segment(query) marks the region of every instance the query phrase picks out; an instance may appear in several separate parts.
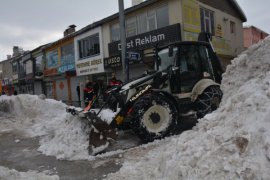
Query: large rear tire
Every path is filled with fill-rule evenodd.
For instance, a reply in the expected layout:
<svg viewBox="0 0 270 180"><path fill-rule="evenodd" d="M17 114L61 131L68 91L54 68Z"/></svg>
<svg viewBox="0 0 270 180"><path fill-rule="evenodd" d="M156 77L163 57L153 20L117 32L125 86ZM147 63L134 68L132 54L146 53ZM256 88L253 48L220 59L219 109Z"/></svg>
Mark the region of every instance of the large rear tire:
<svg viewBox="0 0 270 180"><path fill-rule="evenodd" d="M152 93L143 96L134 104L131 113L130 112L131 121L130 123L133 130L139 137L141 139L146 142L150 142L156 139L159 139L169 135L174 134L178 119L178 113L176 105L170 99L163 95L158 93Z"/></svg>
<svg viewBox="0 0 270 180"><path fill-rule="evenodd" d="M196 101L197 117L200 118L204 117L205 115L214 111L219 107L222 97L222 91L221 91L219 86L208 86L210 87L206 88L202 94L198 96L198 97Z"/></svg>

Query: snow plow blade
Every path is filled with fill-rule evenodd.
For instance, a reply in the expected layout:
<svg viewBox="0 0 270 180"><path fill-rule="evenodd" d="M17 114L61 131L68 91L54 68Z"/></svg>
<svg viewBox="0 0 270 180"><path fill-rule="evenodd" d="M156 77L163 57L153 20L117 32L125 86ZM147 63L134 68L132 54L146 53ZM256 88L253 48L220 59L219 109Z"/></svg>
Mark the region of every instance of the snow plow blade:
<svg viewBox="0 0 270 180"><path fill-rule="evenodd" d="M88 118L90 118L89 121L91 121L91 129L89 135L89 148L88 146L89 154L91 155L95 155L102 152L109 146L111 142L116 140L117 136L115 129L114 129L109 125L98 117L96 114L88 112Z"/></svg>
<svg viewBox="0 0 270 180"><path fill-rule="evenodd" d="M95 155L104 152L111 143L116 140L117 136L117 131L99 117L98 116L94 111L90 111L86 112L82 110L74 109L76 108L70 107L72 108L68 108L65 110L73 115L77 115L81 118L87 120L90 127L89 140L89 144L88 149L89 155Z"/></svg>

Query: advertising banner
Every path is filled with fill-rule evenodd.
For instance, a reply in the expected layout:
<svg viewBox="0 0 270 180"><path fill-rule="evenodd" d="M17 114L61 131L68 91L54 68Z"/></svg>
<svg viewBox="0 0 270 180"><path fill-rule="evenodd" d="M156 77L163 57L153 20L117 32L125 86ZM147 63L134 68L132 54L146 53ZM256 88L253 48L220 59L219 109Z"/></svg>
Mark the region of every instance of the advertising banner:
<svg viewBox="0 0 270 180"><path fill-rule="evenodd" d="M200 18L200 8L196 0L183 0L183 17L184 31L192 32L197 33L198 33L201 31Z"/></svg>
<svg viewBox="0 0 270 180"><path fill-rule="evenodd" d="M175 24L169 26L138 35L127 38L126 44L127 46L127 52L136 52L149 48L154 48L155 44L159 44L159 46L178 41L182 40L181 39L181 35L180 24ZM113 42L108 45L109 51L109 56L114 56L120 54L121 48L121 42L119 41L115 41L117 42Z"/></svg>

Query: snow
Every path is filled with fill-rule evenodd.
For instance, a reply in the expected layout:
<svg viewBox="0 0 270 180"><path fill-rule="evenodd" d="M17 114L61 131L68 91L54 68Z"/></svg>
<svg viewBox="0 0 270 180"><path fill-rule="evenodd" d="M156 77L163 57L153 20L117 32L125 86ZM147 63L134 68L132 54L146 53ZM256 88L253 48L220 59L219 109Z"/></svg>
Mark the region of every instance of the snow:
<svg viewBox="0 0 270 180"><path fill-rule="evenodd" d="M222 88L224 95L219 109L199 120L199 123L191 130L165 140L165 145L159 145L151 150L144 150L143 156L139 156L137 151L134 155L127 153L126 160L119 172L107 175L107 179L171 179L169 180L185 179L269 179L270 175L270 107L270 36L266 40L252 47L233 60L232 64L228 66L226 73L223 75Z"/></svg>
<svg viewBox="0 0 270 180"><path fill-rule="evenodd" d="M26 137L33 137L40 136L40 147L37 149L44 154L54 156L59 159L76 160L84 159L91 160L96 158L88 155L88 134L89 130L86 122L81 121L78 117L72 115L66 112L66 105L59 101L51 99L46 99L33 95L20 95L16 96L0 96L0 120L1 124L0 129L0 133L6 133L11 131L22 134ZM104 110L105 112L101 111L100 116L108 121L111 121L114 113L109 110Z"/></svg>
<svg viewBox="0 0 270 180"><path fill-rule="evenodd" d="M120 149L96 157L107 157L118 154L124 162L120 170L116 173L107 175L106 179L171 179L220 179L269 179L270 175L270 64L270 36L260 43L250 48L232 61L224 74L221 87L224 95L219 109L199 120L199 122L193 129L178 135L127 150ZM88 156L88 129L85 122L65 112L66 105L58 101L38 96L24 95L17 96L0 96L0 133L13 132L20 133L27 137L40 137L40 146L38 150L47 155L52 155L59 159L76 160L80 159L95 160L94 156ZM110 122L115 113L109 110L105 110L100 113L102 119ZM10 172L1 168L0 171Z"/></svg>
<svg viewBox="0 0 270 180"><path fill-rule="evenodd" d="M13 169L12 170L5 167L0 166L0 179L3 180L12 180L10 179L19 180L59 180L59 177L56 175L45 175L47 174L43 172L41 173L34 171L23 172L19 172Z"/></svg>

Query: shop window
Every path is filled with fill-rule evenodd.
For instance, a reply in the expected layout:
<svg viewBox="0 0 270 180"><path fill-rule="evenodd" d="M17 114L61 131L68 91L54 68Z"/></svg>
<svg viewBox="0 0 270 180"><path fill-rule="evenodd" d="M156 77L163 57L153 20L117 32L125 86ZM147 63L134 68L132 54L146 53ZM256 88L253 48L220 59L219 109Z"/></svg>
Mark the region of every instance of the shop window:
<svg viewBox="0 0 270 180"><path fill-rule="evenodd" d="M236 29L235 22L231 21L230 22L230 30L231 34L235 34L236 33Z"/></svg>
<svg viewBox="0 0 270 180"><path fill-rule="evenodd" d="M214 12L207 9L202 8L200 9L201 23L201 31L204 32L208 32L212 34L213 35L215 35L214 26Z"/></svg>
<svg viewBox="0 0 270 180"><path fill-rule="evenodd" d="M79 59L87 58L88 57L95 56L100 54L100 47L99 38L99 34L95 34L93 35L78 41L79 49Z"/></svg>

